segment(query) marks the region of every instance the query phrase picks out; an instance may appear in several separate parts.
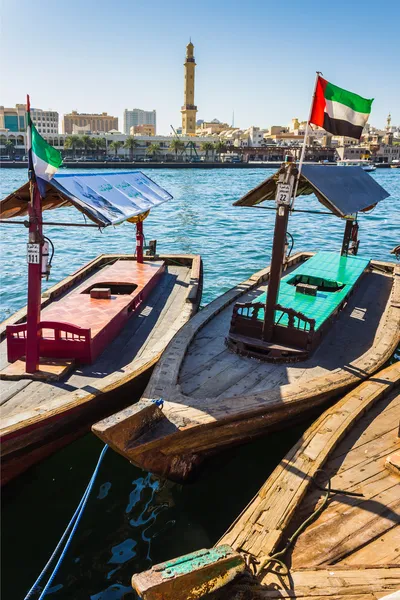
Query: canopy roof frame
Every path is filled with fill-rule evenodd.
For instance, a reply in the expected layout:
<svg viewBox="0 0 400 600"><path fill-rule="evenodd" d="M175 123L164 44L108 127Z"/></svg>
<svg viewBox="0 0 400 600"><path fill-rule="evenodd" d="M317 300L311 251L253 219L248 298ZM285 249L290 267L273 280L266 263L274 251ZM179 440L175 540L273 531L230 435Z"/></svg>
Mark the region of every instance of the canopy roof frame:
<svg viewBox="0 0 400 600"><path fill-rule="evenodd" d="M382 200L391 195L360 167L346 167L315 165L303 165L302 171L299 180L296 196L309 195L314 193L320 203L338 217L345 218L360 211L366 211ZM279 170L274 174L233 204L235 206L255 206L265 201L275 200L278 180Z"/></svg>
<svg viewBox="0 0 400 600"><path fill-rule="evenodd" d="M100 227L105 227L118 224L128 219L144 213L158 205L171 199L173 196L140 171L123 172L64 174L57 174L46 185L46 192L45 197L41 199L41 211L69 206L73 206ZM2 219L28 215L28 205L30 200L29 181L0 201L0 215Z"/></svg>

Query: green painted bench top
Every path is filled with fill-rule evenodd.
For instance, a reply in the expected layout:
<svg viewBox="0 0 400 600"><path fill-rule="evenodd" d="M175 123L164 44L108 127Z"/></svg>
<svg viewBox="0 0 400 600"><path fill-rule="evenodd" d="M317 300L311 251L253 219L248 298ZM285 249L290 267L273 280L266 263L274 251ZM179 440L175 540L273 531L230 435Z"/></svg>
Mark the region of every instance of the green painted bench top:
<svg viewBox="0 0 400 600"><path fill-rule="evenodd" d="M370 263L370 259L354 256L343 256L334 252L321 251L312 257L281 280L278 303L286 308L290 308L302 313L309 318L315 319L315 329L318 330L321 326L347 296ZM296 284L300 282L319 286L315 297L296 291ZM275 322L286 326L288 318L286 314L276 310ZM266 292L254 299L252 303L266 303ZM258 319L264 320L264 310L259 310Z"/></svg>

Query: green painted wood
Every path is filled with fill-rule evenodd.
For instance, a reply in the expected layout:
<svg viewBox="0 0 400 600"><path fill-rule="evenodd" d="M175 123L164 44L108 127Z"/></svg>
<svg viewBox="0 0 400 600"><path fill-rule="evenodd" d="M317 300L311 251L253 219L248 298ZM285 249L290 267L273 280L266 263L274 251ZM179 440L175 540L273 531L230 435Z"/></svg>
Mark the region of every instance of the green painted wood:
<svg viewBox="0 0 400 600"><path fill-rule="evenodd" d="M293 309L316 321L315 328L317 331L350 293L363 273L370 263L370 259L356 256L343 256L334 252L323 251L316 254L281 280L278 303L286 308ZM296 291L295 281L325 287L324 291L317 291L316 296L310 296ZM275 322L279 321L280 325L287 325L288 317L277 310L275 317ZM266 303L266 292L253 300L253 303ZM264 320L264 311L262 308L257 315L259 320Z"/></svg>

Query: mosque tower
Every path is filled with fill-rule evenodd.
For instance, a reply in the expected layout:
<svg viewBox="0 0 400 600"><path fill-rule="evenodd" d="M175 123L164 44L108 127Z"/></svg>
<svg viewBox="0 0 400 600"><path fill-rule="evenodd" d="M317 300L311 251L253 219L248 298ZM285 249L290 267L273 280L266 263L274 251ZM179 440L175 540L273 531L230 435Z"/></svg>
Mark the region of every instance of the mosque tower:
<svg viewBox="0 0 400 600"><path fill-rule="evenodd" d="M197 107L194 103L195 75L195 69L196 65L193 50L194 52L194 47L190 40L186 48L186 59L184 65L184 103L181 109L182 117L182 134L196 134L196 119Z"/></svg>

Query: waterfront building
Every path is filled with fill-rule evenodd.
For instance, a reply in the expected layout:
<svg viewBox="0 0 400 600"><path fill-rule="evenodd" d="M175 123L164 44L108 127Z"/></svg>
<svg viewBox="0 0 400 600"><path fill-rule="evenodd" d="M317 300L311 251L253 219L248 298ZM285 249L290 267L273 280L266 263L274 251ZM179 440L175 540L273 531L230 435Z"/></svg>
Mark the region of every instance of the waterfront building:
<svg viewBox="0 0 400 600"><path fill-rule="evenodd" d="M44 110L35 108L31 108L31 116L33 123L38 131L41 135L46 134L58 134L59 130L59 113L55 111L51 110Z"/></svg>
<svg viewBox="0 0 400 600"><path fill-rule="evenodd" d="M26 104L16 104L14 108L7 108L3 106L0 106L0 129L5 129L15 133L18 132L22 132L26 131Z"/></svg>
<svg viewBox="0 0 400 600"><path fill-rule="evenodd" d="M232 129L227 123L221 123L218 119L214 119L210 122L202 121L197 121L196 126L196 135L211 135L215 133L219 134L223 131L227 130Z"/></svg>
<svg viewBox="0 0 400 600"><path fill-rule="evenodd" d="M196 65L194 55L194 46L190 41L186 48L186 59L184 65L184 103L181 109L182 117L182 131L183 135L196 135L196 121L197 107L195 104L194 96L195 88L195 69Z"/></svg>
<svg viewBox="0 0 400 600"><path fill-rule="evenodd" d="M138 125L130 127L130 132L129 130L130 135L142 135L153 136L156 134L155 130L155 126L152 124L141 124L143 125Z"/></svg>
<svg viewBox="0 0 400 600"><path fill-rule="evenodd" d="M156 144L159 147L158 154L159 159L163 161L175 161L175 151L170 147L172 140L176 139L174 135L164 136L140 135L136 138L138 143L134 153L137 158L141 160L148 156L147 150L149 146ZM199 159L205 155L205 151L201 149L203 142L210 142L214 143L219 140L217 136L209 136L195 137L182 135L179 139L182 141L185 147L183 154L182 160ZM5 129L0 132L0 155L6 154L6 147L8 140L13 143L15 156L24 156L26 153L26 132L15 133ZM114 156L115 152L109 145L114 141L120 141L124 144L129 136L114 130L106 133L102 132L96 134L83 132L94 140L98 138L104 138L106 143L105 153L110 156ZM71 156L71 151L64 150L65 141L69 136L69 134L43 134L44 139L51 145L60 151L65 156ZM128 159L130 152L122 144L117 153L119 157ZM80 147L75 153L76 157L84 153ZM96 154L95 149L92 154Z"/></svg>
<svg viewBox="0 0 400 600"><path fill-rule="evenodd" d="M0 129L8 130L15 133L26 131L26 104L16 104L15 108L6 108L0 105ZM59 116L58 112L51 110L44 110L37 108L31 108L31 117L33 123L40 134L54 134L59 132Z"/></svg>
<svg viewBox="0 0 400 600"><path fill-rule="evenodd" d="M390 164L394 161L400 160L400 146L396 145L387 144L383 142L378 143L374 142L368 143L369 142L354 146L346 146L335 148L341 160L356 159L360 159L370 157L373 162Z"/></svg>
<svg viewBox="0 0 400 600"><path fill-rule="evenodd" d="M73 134L73 126L84 127L88 126L88 131L93 132L107 132L111 130L118 130L118 118L107 114L107 111L100 114L96 114L78 113L76 110L71 113L63 115L63 133L68 134Z"/></svg>
<svg viewBox="0 0 400 600"><path fill-rule="evenodd" d="M256 161L262 161L283 162L286 155L292 156L295 160L299 160L302 149L302 142L294 146L271 144L259 147L241 147L236 150L243 158L243 162ZM336 150L332 147L323 147L319 145L306 146L305 155L305 160L313 162L327 161L331 162L336 159Z"/></svg>
<svg viewBox="0 0 400 600"><path fill-rule="evenodd" d="M148 111L136 108L131 110L125 109L123 115L123 133L128 134L130 133L131 127L146 125L152 125L154 129L153 135L157 134L156 133L156 110Z"/></svg>

